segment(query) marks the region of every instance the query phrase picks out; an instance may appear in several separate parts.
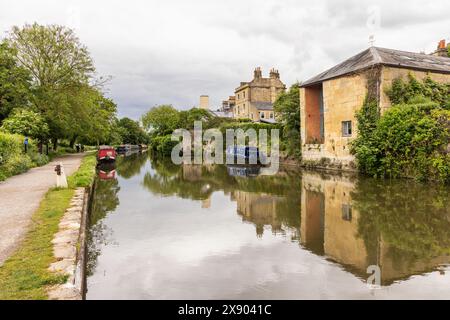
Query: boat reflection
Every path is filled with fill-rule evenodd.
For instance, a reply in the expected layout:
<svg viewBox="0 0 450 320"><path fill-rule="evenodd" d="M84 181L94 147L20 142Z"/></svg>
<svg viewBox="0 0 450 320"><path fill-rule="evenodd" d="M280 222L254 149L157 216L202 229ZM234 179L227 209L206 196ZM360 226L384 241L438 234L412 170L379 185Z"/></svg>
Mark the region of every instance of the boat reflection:
<svg viewBox="0 0 450 320"><path fill-rule="evenodd" d="M111 180L116 179L116 168L115 163L102 163L102 164L98 166L98 178L101 180Z"/></svg>

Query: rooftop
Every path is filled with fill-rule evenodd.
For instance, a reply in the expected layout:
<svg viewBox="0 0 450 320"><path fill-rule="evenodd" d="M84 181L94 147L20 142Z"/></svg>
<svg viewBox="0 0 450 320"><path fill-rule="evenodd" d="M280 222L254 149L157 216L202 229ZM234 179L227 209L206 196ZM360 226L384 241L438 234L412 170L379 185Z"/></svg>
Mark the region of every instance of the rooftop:
<svg viewBox="0 0 450 320"><path fill-rule="evenodd" d="M434 56L420 53L416 53L376 47L371 47L324 72L302 83L301 87L312 85L358 71L359 71L378 65L384 65L393 67L413 69L427 71L432 71L442 73L450 73L450 58Z"/></svg>
<svg viewBox="0 0 450 320"><path fill-rule="evenodd" d="M273 110L273 104L270 102L253 102L252 104L259 110L264 111Z"/></svg>

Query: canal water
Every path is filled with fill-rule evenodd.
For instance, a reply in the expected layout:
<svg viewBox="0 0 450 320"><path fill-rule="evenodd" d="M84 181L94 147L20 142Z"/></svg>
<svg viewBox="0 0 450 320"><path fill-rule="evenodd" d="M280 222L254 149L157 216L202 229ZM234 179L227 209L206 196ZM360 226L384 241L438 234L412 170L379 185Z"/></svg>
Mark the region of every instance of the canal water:
<svg viewBox="0 0 450 320"><path fill-rule="evenodd" d="M175 166L168 160L153 159L147 154L136 154L118 160L115 168L101 168L97 179L90 221L87 275L87 299L404 299L427 298L450 299L450 197L448 188L421 184L410 181L384 181L306 171L281 171L275 176L268 176L256 168L216 166Z"/></svg>

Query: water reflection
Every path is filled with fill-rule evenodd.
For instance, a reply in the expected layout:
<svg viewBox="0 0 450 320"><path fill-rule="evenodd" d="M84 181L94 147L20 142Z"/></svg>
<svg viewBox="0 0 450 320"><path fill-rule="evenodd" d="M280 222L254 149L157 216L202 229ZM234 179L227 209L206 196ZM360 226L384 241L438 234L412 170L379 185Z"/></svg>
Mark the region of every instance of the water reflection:
<svg viewBox="0 0 450 320"><path fill-rule="evenodd" d="M318 254L323 254L342 265L357 276L367 278L367 266L376 265L381 268L381 284L387 285L410 276L434 270L441 265L450 263L450 234L449 209L446 204L449 198L448 188L435 186L426 186L409 181L399 181L383 182L370 179L350 179L346 177L327 176L314 173L304 173L302 177L302 194L301 241L303 245Z"/></svg>
<svg viewBox="0 0 450 320"><path fill-rule="evenodd" d="M120 189L116 176L116 168L115 164L103 164L97 168L97 178L95 182L95 186L92 205L89 220L90 231L88 235L88 249L87 276L91 276L95 271L98 256L101 254L101 247L109 244L113 242L112 237L113 230L103 223L103 219L110 213L114 212L114 211L120 203L118 196Z"/></svg>
<svg viewBox="0 0 450 320"><path fill-rule="evenodd" d="M104 295L126 298L269 298L372 297L365 284L367 266L378 265L381 269L381 283L393 290L381 293L385 297L408 297L411 289L396 289L393 284L402 282L412 287L416 295L428 293L432 295L436 287L450 298L450 290L443 280L433 279L421 284L407 279L414 275L425 275L437 271L449 278L450 231L449 193L447 188L419 184L409 181L386 182L343 175L332 175L294 170L283 170L276 176L258 175L258 168L189 165L177 166L166 160L152 158L148 155L135 155L118 160L117 165L118 180L99 174L91 220L89 297L98 298ZM131 290L136 287L140 287L139 295ZM133 258L133 266L124 263ZM255 261L253 265L248 265L247 259ZM121 289L129 289L124 297ZM204 249L203 258L196 258ZM241 268L233 267L242 264L247 267ZM120 243L113 248L110 243ZM101 266L95 270L98 260ZM108 270L115 271L106 276Z"/></svg>
<svg viewBox="0 0 450 320"><path fill-rule="evenodd" d="M138 151L133 151L135 152L130 152L124 155L120 155L117 160L117 171L120 176L126 179L129 179L136 175L140 173L141 169L146 162L148 157L148 152L141 153Z"/></svg>

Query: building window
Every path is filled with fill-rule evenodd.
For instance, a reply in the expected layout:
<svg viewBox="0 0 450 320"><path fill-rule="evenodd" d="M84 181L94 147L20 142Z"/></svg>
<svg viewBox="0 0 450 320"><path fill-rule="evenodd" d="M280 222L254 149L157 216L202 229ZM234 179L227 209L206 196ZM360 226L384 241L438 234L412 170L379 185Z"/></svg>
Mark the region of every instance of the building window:
<svg viewBox="0 0 450 320"><path fill-rule="evenodd" d="M352 135L352 121L343 121L342 124L342 136L345 137L351 137Z"/></svg>
<svg viewBox="0 0 450 320"><path fill-rule="evenodd" d="M240 95L238 93L237 98L240 99Z"/></svg>
<svg viewBox="0 0 450 320"><path fill-rule="evenodd" d="M260 114L260 118L263 119L265 118L265 116L264 112L261 112Z"/></svg>
<svg viewBox="0 0 450 320"><path fill-rule="evenodd" d="M274 115L272 111L270 114L270 118L273 119L274 117Z"/></svg>
<svg viewBox="0 0 450 320"><path fill-rule="evenodd" d="M254 117L253 113L251 113L250 116L251 119L255 118Z"/></svg>
<svg viewBox="0 0 450 320"><path fill-rule="evenodd" d="M245 90L243 93L243 97L245 100Z"/></svg>
<svg viewBox="0 0 450 320"><path fill-rule="evenodd" d="M351 222L352 220L352 209L351 205L345 204L343 204L342 207L342 218L343 220Z"/></svg>

